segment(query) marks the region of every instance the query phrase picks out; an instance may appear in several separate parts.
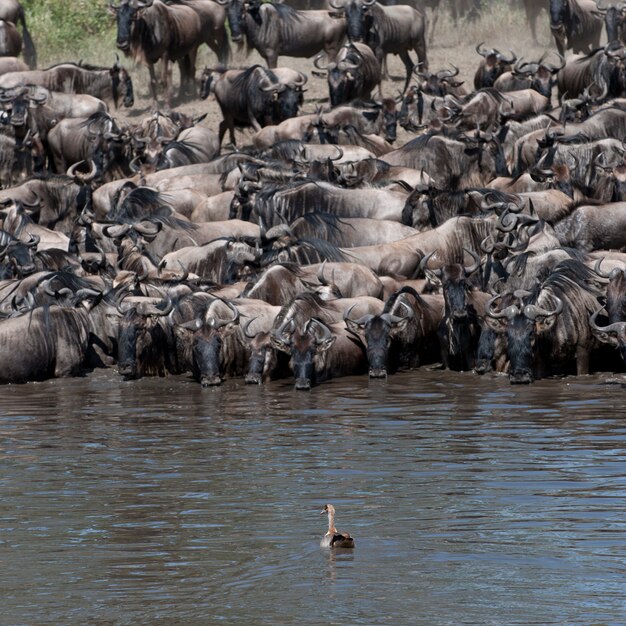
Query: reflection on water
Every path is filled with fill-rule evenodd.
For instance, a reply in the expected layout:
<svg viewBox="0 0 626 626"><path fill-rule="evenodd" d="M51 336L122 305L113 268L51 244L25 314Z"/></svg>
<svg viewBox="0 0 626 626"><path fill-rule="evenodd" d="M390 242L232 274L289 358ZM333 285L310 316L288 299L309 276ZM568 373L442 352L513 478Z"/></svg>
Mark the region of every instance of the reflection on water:
<svg viewBox="0 0 626 626"><path fill-rule="evenodd" d="M626 609L626 433L623 421L623 389L595 377L540 381L531 387L511 387L506 379L422 371L373 382L357 377L328 382L309 393L294 392L288 381L250 388L235 380L218 389L204 389L184 377L123 382L112 372L100 372L87 378L3 387L0 414L0 546L3 623L100 623L397 624L621 623ZM327 520L318 513L327 501L337 507L337 527L355 536L355 550L334 552L318 548Z"/></svg>

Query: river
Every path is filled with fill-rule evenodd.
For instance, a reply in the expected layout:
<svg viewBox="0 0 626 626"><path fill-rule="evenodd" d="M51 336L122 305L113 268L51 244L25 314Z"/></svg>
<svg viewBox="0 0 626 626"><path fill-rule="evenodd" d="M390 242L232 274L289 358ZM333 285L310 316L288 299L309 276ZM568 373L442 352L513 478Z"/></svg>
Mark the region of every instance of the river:
<svg viewBox="0 0 626 626"><path fill-rule="evenodd" d="M624 623L626 612L626 431L623 388L598 376L544 380L527 387L511 387L508 378L421 370L374 381L355 376L325 383L309 392L294 392L292 380L255 387L231 380L220 388L203 389L185 376L124 382L112 371L100 371L83 378L2 387L0 414L0 624L123 624L376 625ZM318 547L327 522L320 512L327 501L337 508L337 527L355 536L355 550L334 552Z"/></svg>

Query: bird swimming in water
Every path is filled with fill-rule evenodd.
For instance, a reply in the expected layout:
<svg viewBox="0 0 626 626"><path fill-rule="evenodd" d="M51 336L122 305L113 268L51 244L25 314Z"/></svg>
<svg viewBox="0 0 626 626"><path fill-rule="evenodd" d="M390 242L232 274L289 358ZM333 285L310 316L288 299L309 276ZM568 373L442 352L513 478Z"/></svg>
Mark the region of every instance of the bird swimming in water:
<svg viewBox="0 0 626 626"><path fill-rule="evenodd" d="M341 533L336 529L334 524L335 512L334 506L330 504L326 504L320 514L328 513L328 530L320 542L320 547L345 548L354 548L354 540L349 533Z"/></svg>

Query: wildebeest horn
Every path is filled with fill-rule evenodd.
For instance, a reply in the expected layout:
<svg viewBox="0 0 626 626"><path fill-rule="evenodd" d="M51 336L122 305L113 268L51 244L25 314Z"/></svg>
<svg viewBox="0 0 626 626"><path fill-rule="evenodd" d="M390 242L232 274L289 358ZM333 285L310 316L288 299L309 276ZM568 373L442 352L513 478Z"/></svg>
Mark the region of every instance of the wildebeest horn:
<svg viewBox="0 0 626 626"><path fill-rule="evenodd" d="M435 253L436 251L433 250L421 259L418 269L425 273L427 268L427 264L430 259ZM435 270L430 270L433 274L439 278L441 277L442 273L441 269L433 269Z"/></svg>
<svg viewBox="0 0 626 626"><path fill-rule="evenodd" d="M493 307L496 300L502 297L502 294L497 294L488 301L485 306L485 311L488 316L495 319L501 319L506 317L509 320L521 313L520 309L515 305L511 305L505 309L500 311L495 311Z"/></svg>
<svg viewBox="0 0 626 626"><path fill-rule="evenodd" d="M279 82L272 82L269 78L265 77L259 84L259 89L264 92L276 91L281 92L284 90L285 86Z"/></svg>
<svg viewBox="0 0 626 626"><path fill-rule="evenodd" d="M597 315L604 309L600 307L600 309L596 311L590 316L589 321L590 327L597 332L606 333L606 334L613 333L620 335L626 339L626 322L622 321L612 323L607 326L598 326L596 321Z"/></svg>
<svg viewBox="0 0 626 626"><path fill-rule="evenodd" d="M561 299L555 296L553 297L556 301L556 308L552 311L550 311L537 305L526 305L523 311L524 315L529 319L533 321L538 317L548 317L555 316L561 313L563 309L563 303Z"/></svg>
<svg viewBox="0 0 626 626"><path fill-rule="evenodd" d="M140 303L137 307L137 312L142 315L167 316L172 310L174 305L173 301L169 295L167 295L165 301L162 301L156 305L151 303Z"/></svg>
<svg viewBox="0 0 626 626"><path fill-rule="evenodd" d="M451 70L442 70L437 73L437 78L441 80L445 78L451 78L458 75L460 70L453 64L450 65L455 69Z"/></svg>
<svg viewBox="0 0 626 626"><path fill-rule="evenodd" d="M328 286L328 282L325 280L324 276L324 272L325 266L327 261L325 259L318 270L317 277L321 285Z"/></svg>
<svg viewBox="0 0 626 626"><path fill-rule="evenodd" d="M505 211L500 216L496 224L496 229L502 232L512 232L517 227L519 219L519 215L518 214Z"/></svg>
<svg viewBox="0 0 626 626"><path fill-rule="evenodd" d="M78 168L81 164L89 162L86 160L82 160L70 166L67 171L67 176L77 179L84 184L91 182L96 176L98 171L97 165L93 159L88 159L91 164L89 172L85 174L78 171Z"/></svg>
<svg viewBox="0 0 626 626"><path fill-rule="evenodd" d="M153 5L153 0L131 0L131 4L133 5L133 8L140 9L144 8L148 8Z"/></svg>
<svg viewBox="0 0 626 626"><path fill-rule="evenodd" d="M143 222L139 222L133 225L134 230L143 235L154 236L160 232L162 228L163 224L159 222L144 221Z"/></svg>
<svg viewBox="0 0 626 626"><path fill-rule="evenodd" d="M216 0L220 5L224 6L228 4L229 4L229 0Z"/></svg>
<svg viewBox="0 0 626 626"><path fill-rule="evenodd" d="M508 49L512 55L510 59L504 58L501 53L498 53L498 59L500 63L505 64L512 65L516 63L517 59L517 57L515 53L512 49Z"/></svg>
<svg viewBox="0 0 626 626"><path fill-rule="evenodd" d="M230 309L233 315L231 319L220 320L216 320L214 317L210 317L207 321L208 325L214 329L218 329L230 323L236 324L239 320L240 314L237 308L229 301L218 298L220 300Z"/></svg>
<svg viewBox="0 0 626 626"><path fill-rule="evenodd" d="M475 48L477 53L483 57L485 57L491 52L488 50L480 50L480 47L484 45L484 42L480 42Z"/></svg>
<svg viewBox="0 0 626 626"><path fill-rule="evenodd" d="M108 7L113 11L118 11L121 5L115 5L111 2L109 2Z"/></svg>
<svg viewBox="0 0 626 626"><path fill-rule="evenodd" d="M346 309L343 314L343 319L347 326L349 331L348 321L359 326L365 326L374 316L370 314L363 315L363 316L356 320L351 319L350 316L351 311L358 305L354 304Z"/></svg>
<svg viewBox="0 0 626 626"><path fill-rule="evenodd" d="M553 65L545 63L544 62L544 66L552 73L555 73L559 71L564 68L566 63L564 58L559 52L556 53L559 58L559 65Z"/></svg>
<svg viewBox="0 0 626 626"><path fill-rule="evenodd" d="M27 247L35 248L38 245L40 241L40 236L31 233L30 236L29 241L24 243Z"/></svg>
<svg viewBox="0 0 626 626"><path fill-rule="evenodd" d="M344 5L341 3L336 3L335 0L329 0L329 5L334 9L340 10L345 9Z"/></svg>
<svg viewBox="0 0 626 626"><path fill-rule="evenodd" d="M316 318L311 318L307 323L305 328L305 332L311 331L315 336L318 342L322 342L327 340L332 337L332 333L330 329L322 322ZM319 334L321 330L321 337Z"/></svg>
<svg viewBox="0 0 626 626"><path fill-rule="evenodd" d="M252 323L257 319L258 319L258 315L249 320L243 325L242 330L243 333L246 338L250 339L254 339L256 335L252 334L252 335L248 333L248 330Z"/></svg>
<svg viewBox="0 0 626 626"><path fill-rule="evenodd" d="M318 69L322 71L326 71L330 69L333 69L337 65L333 63L331 68L330 66L331 64L327 64L326 66L321 66L320 63L321 60L326 53L324 52L320 52L314 59L314 66Z"/></svg>
<svg viewBox="0 0 626 626"><path fill-rule="evenodd" d="M469 266L464 266L465 276L469 276L481 267L481 260L477 254L471 250L463 247L463 251L470 255L475 261L473 265Z"/></svg>
<svg viewBox="0 0 626 626"><path fill-rule="evenodd" d="M527 297L531 295L531 292L523 289L518 289L513 292L514 297L518 299L522 302L523 298Z"/></svg>
<svg viewBox="0 0 626 626"><path fill-rule="evenodd" d="M595 264L594 269L595 273L602 278L608 279L610 280L615 278L623 271L616 267L612 269L610 273L607 273L601 270L601 263L605 260L604 257L597 260Z"/></svg>
<svg viewBox="0 0 626 626"><path fill-rule="evenodd" d="M296 87L301 87L306 84L308 80L308 76L301 72L298 72L299 77L298 80L294 81L293 84Z"/></svg>

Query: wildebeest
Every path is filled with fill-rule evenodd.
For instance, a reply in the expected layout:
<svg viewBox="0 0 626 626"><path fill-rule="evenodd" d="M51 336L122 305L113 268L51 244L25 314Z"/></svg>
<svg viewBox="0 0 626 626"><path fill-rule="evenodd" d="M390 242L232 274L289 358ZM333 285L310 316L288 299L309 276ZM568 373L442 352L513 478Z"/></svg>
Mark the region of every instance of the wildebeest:
<svg viewBox="0 0 626 626"><path fill-rule="evenodd" d="M395 54L399 55L406 69L406 78L403 92L407 89L414 66L408 51L413 50L417 53L419 69L423 71L429 69L426 48L426 17L423 11L406 5L382 6L374 0L349 0L345 4L331 0L330 4L335 9L345 11L347 22L347 34L350 41L362 42L371 47L382 67L386 54Z"/></svg>
<svg viewBox="0 0 626 626"><path fill-rule="evenodd" d="M370 47L354 41L342 47L334 61L322 67L319 54L315 61L315 65L318 69L326 70L331 106L337 106L358 99L366 99L370 98L372 90L380 86L381 78L381 67Z"/></svg>
<svg viewBox="0 0 626 626"><path fill-rule="evenodd" d="M564 55L566 50L572 49L574 53L588 53L598 48L603 24L602 18L597 9L596 3L592 0L550 0L550 26L559 54Z"/></svg>
<svg viewBox="0 0 626 626"><path fill-rule="evenodd" d="M157 102L157 82L154 66L160 59L162 63L162 81L164 85L165 97L168 104L171 98L171 62L178 62L181 76L180 97L195 93L195 66L197 50L202 43L206 43L218 55L220 63L225 64L229 61L230 49L224 27L225 13L218 3L210 2L201 2L197 0L186 0L173 4L167 4L159 0L122 0L119 5L109 5L116 16L117 26L117 47L137 62L144 63L148 66L152 99Z"/></svg>
<svg viewBox="0 0 626 626"><path fill-rule="evenodd" d="M262 4L259 0L247 2L240 0L216 0L221 4L227 5L227 13L233 41L240 42L245 37L249 46L256 49L270 68L276 68L278 56L310 57L323 50L327 53L329 60L333 61L345 37L346 21L340 17L332 17L328 11L298 11L286 5L271 2Z"/></svg>
<svg viewBox="0 0 626 626"><path fill-rule="evenodd" d="M482 43L476 45L476 52L484 58L481 60L474 76L474 86L476 90L488 87L493 87L495 82L499 76L506 72L511 70L513 65L518 60L515 54L511 49L511 58L505 57L498 49L481 49Z"/></svg>
<svg viewBox="0 0 626 626"><path fill-rule="evenodd" d="M520 305L514 304L503 309L495 304L501 296L492 297L487 307L485 321L496 333L505 334L507 339L507 351L510 364L510 383L532 383L535 378L566 371L571 359L575 358L577 375L588 374L590 353L595 343L588 321L590 316L597 311L599 291L591 283L594 273L579 262L570 259L559 264L545 280L526 295Z"/></svg>
<svg viewBox="0 0 626 626"><path fill-rule="evenodd" d="M595 271L600 277L609 280L606 289L606 308L607 323L599 324L598 316L602 309L595 312L590 318L590 327L595 337L600 341L608 344L619 349L622 360L626 365L626 276L621 262L608 272L601 269L603 259L599 259L595 265Z"/></svg>
<svg viewBox="0 0 626 626"><path fill-rule="evenodd" d="M349 309L344 314L344 321L349 332L353 334L365 345L369 368L369 377L374 378L386 377L388 372L393 373L401 366L412 368L436 360L437 330L443 314L443 303L440 296L422 296L411 287L403 287L389 297L381 315L367 314L357 319L351 319Z"/></svg>
<svg viewBox="0 0 626 626"><path fill-rule="evenodd" d="M351 336L340 323L328 325L315 318L311 318L299 329L292 319L276 329L272 330L271 340L274 347L290 355L290 366L294 374L296 390L308 390L313 386L327 379L344 375L356 374L364 372L367 364L362 348L355 344Z"/></svg>
<svg viewBox="0 0 626 626"><path fill-rule="evenodd" d="M264 126L277 124L296 115L303 98L302 89L306 81L306 76L297 73L297 81L283 82L275 72L258 65L255 65L245 70L231 70L219 73L215 80L212 72L207 72L203 75L202 96L207 97L210 91L213 91L222 111L223 119L219 127L219 146L228 128L231 142L234 146L236 142L234 132L235 126L251 126L258 131Z"/></svg>
<svg viewBox="0 0 626 626"><path fill-rule="evenodd" d="M608 43L617 42L626 43L625 14L625 5L621 2L615 4L607 3L602 0L598 0L597 4L598 10L604 13L604 19Z"/></svg>
<svg viewBox="0 0 626 626"><path fill-rule="evenodd" d="M25 13L21 4L16 0L4 0L0 6L0 20L4 20L12 23L16 25L21 24L22 30L23 51L24 59L30 68L33 69L37 66L37 57L34 44L26 25Z"/></svg>
<svg viewBox="0 0 626 626"><path fill-rule="evenodd" d="M134 95L132 81L127 71L117 62L110 68L70 63L61 63L50 67L44 70L33 70L21 72L11 72L0 76L0 88L8 89L23 85L38 85L51 91L78 94L88 94L112 103L117 107L121 99L125 107L132 107L134 103Z"/></svg>
<svg viewBox="0 0 626 626"><path fill-rule="evenodd" d="M620 46L616 47L607 44L604 49L595 50L586 56L570 57L563 68L557 74L558 91L560 99L566 92L569 97L577 97L593 85L593 94L599 99L609 97L621 97L626 91L626 70L625 61L626 49Z"/></svg>

